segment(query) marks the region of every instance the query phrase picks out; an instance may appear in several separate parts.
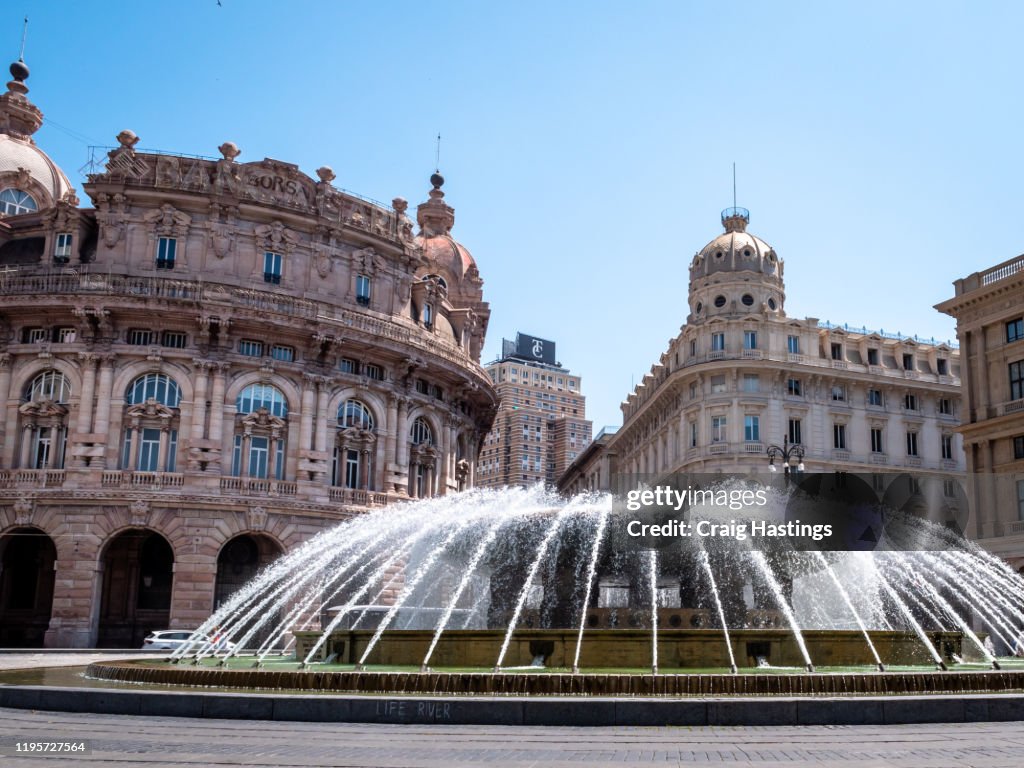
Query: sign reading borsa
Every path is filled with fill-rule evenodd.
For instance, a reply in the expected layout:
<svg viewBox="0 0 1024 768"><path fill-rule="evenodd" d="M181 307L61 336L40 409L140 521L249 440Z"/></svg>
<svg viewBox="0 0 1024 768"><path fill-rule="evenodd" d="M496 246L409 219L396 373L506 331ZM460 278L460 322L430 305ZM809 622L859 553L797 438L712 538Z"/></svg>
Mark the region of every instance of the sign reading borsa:
<svg viewBox="0 0 1024 768"><path fill-rule="evenodd" d="M516 356L524 359L533 360L553 365L556 364L555 353L555 342L538 338L517 332L516 341Z"/></svg>

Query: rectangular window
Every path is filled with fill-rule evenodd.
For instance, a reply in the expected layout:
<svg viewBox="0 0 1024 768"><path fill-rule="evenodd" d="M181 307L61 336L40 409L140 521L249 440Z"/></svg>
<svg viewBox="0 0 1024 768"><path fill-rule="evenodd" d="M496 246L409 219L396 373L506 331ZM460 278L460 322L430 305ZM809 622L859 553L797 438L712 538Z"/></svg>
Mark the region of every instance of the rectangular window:
<svg viewBox="0 0 1024 768"><path fill-rule="evenodd" d="M293 362L295 358L295 351L294 347L283 345L272 345L270 351L270 355L272 359L284 362Z"/></svg>
<svg viewBox="0 0 1024 768"><path fill-rule="evenodd" d="M802 397L802 385L801 380L792 378L787 380L787 391L788 395L796 397Z"/></svg>
<svg viewBox="0 0 1024 768"><path fill-rule="evenodd" d="M144 329L130 329L127 334L127 342L129 345L144 346L152 343L153 335L152 331Z"/></svg>
<svg viewBox="0 0 1024 768"><path fill-rule="evenodd" d="M281 281L283 261L282 254L267 251L264 257L264 281L273 284L279 284Z"/></svg>
<svg viewBox="0 0 1024 768"><path fill-rule="evenodd" d="M344 373L355 374L358 372L358 362L352 359L346 358L341 358L339 362L339 370Z"/></svg>
<svg viewBox="0 0 1024 768"><path fill-rule="evenodd" d="M1010 399L1013 400L1024 398L1024 360L1009 364L1010 393Z"/></svg>
<svg viewBox="0 0 1024 768"><path fill-rule="evenodd" d="M711 421L712 433L712 442L718 443L719 442L727 442L727 417L723 416L714 416Z"/></svg>
<svg viewBox="0 0 1024 768"><path fill-rule="evenodd" d="M943 459L951 460L953 457L953 445L952 436L948 435L943 435L941 438L941 453Z"/></svg>
<svg viewBox="0 0 1024 768"><path fill-rule="evenodd" d="M759 441L759 417L755 415L746 415L744 419L744 441L753 442Z"/></svg>
<svg viewBox="0 0 1024 768"><path fill-rule="evenodd" d="M870 430L871 442L871 451L874 453L884 453L883 430L880 428L873 428Z"/></svg>
<svg viewBox="0 0 1024 768"><path fill-rule="evenodd" d="M160 346L171 348L185 348L187 344L187 334L183 332L169 331L164 331L161 335Z"/></svg>
<svg viewBox="0 0 1024 768"><path fill-rule="evenodd" d="M937 358L937 373L942 376L945 376L949 374L948 360L944 358Z"/></svg>
<svg viewBox="0 0 1024 768"><path fill-rule="evenodd" d="M364 369L365 376L370 379L377 380L384 380L384 375L383 370L381 366L373 364L367 364Z"/></svg>
<svg viewBox="0 0 1024 768"><path fill-rule="evenodd" d="M1018 480L1016 486L1017 486L1018 506L1018 521L1024 521L1024 480Z"/></svg>
<svg viewBox="0 0 1024 768"><path fill-rule="evenodd" d="M787 348L789 354L800 354L800 349L799 336L793 335L789 335L787 341Z"/></svg>
<svg viewBox="0 0 1024 768"><path fill-rule="evenodd" d="M914 370L914 358L912 354L903 354L902 358L903 368L905 370Z"/></svg>
<svg viewBox="0 0 1024 768"><path fill-rule="evenodd" d="M689 349L690 349L689 355L691 358L696 356L696 340L690 340L690 345Z"/></svg>
<svg viewBox="0 0 1024 768"><path fill-rule="evenodd" d="M788 436L790 444L802 444L802 421L799 419L788 419Z"/></svg>
<svg viewBox="0 0 1024 768"><path fill-rule="evenodd" d="M56 237L54 255L54 261L58 263L67 263L70 259L72 255L72 249L73 235L70 233L58 233Z"/></svg>
<svg viewBox="0 0 1024 768"><path fill-rule="evenodd" d="M423 379L417 379L415 386L416 390L418 393L427 395L430 394L430 389L429 385L427 381Z"/></svg>
<svg viewBox="0 0 1024 768"><path fill-rule="evenodd" d="M433 322L433 308L431 303L424 303L422 310L422 323L427 329L432 328Z"/></svg>
<svg viewBox="0 0 1024 768"><path fill-rule="evenodd" d="M870 348L867 350L868 364L871 365L879 365L879 350L876 348Z"/></svg>
<svg viewBox="0 0 1024 768"><path fill-rule="evenodd" d="M160 430L155 428L144 428L141 431L138 453L137 465L134 469L141 471L154 472L159 471L158 464L158 458L160 438Z"/></svg>
<svg viewBox="0 0 1024 768"><path fill-rule="evenodd" d="M371 298L371 281L369 277L365 275L358 275L356 279L356 299L358 304L365 306L369 306Z"/></svg>
<svg viewBox="0 0 1024 768"><path fill-rule="evenodd" d="M175 264L177 239L173 238L161 237L158 240L156 263L156 269L173 269Z"/></svg>
<svg viewBox="0 0 1024 768"><path fill-rule="evenodd" d="M76 341L77 337L77 332L75 328L71 327L60 327L55 330L55 340L61 343L72 343Z"/></svg>
<svg viewBox="0 0 1024 768"><path fill-rule="evenodd" d="M881 407L884 403L883 398L882 391L878 389L868 389L867 396L867 404L871 406L877 406Z"/></svg>
<svg viewBox="0 0 1024 768"><path fill-rule="evenodd" d="M760 380L758 375L754 374L745 374L743 380L743 392L756 393L760 391Z"/></svg>
<svg viewBox="0 0 1024 768"><path fill-rule="evenodd" d="M1024 318L1018 318L1006 323L1006 337L1007 343L1009 343L1024 339Z"/></svg>
<svg viewBox="0 0 1024 768"><path fill-rule="evenodd" d="M724 333L713 333L711 337L711 351L724 351L725 347L725 337Z"/></svg>
<svg viewBox="0 0 1024 768"><path fill-rule="evenodd" d="M263 355L263 343L260 341L248 339L244 339L239 341L239 353L245 356L260 357Z"/></svg>
<svg viewBox="0 0 1024 768"><path fill-rule="evenodd" d="M1013 438L1013 445L1014 459L1024 459L1024 436L1018 436Z"/></svg>
<svg viewBox="0 0 1024 768"><path fill-rule="evenodd" d="M844 386L840 385L834 385L831 389L831 400L838 402L846 402L846 391Z"/></svg>
<svg viewBox="0 0 1024 768"><path fill-rule="evenodd" d="M47 341L48 337L48 332L46 328L38 327L31 327L29 328L24 328L22 332L22 339L23 343L37 343Z"/></svg>
<svg viewBox="0 0 1024 768"><path fill-rule="evenodd" d="M714 394L722 393L726 392L726 381L724 375L713 375L711 378L711 393Z"/></svg>
<svg viewBox="0 0 1024 768"><path fill-rule="evenodd" d="M833 447L836 449L846 449L846 424L833 424Z"/></svg>
<svg viewBox="0 0 1024 768"><path fill-rule="evenodd" d="M697 387L696 383L691 383L689 386L689 399L692 400L696 398L697 392Z"/></svg>
<svg viewBox="0 0 1024 768"><path fill-rule="evenodd" d="M753 350L757 349L757 331L744 331L744 350Z"/></svg>
<svg viewBox="0 0 1024 768"><path fill-rule="evenodd" d="M952 415L952 401L947 398L940 398L938 402L938 410L939 414L944 415Z"/></svg>
<svg viewBox="0 0 1024 768"><path fill-rule="evenodd" d="M842 344L838 343L831 343L831 359L836 360L843 360L843 353Z"/></svg>
<svg viewBox="0 0 1024 768"><path fill-rule="evenodd" d="M905 397L905 409L907 410L914 411L918 410L918 403L916 395L911 394L907 394Z"/></svg>
<svg viewBox="0 0 1024 768"><path fill-rule="evenodd" d="M697 424L694 420L689 423L690 429L690 447L696 447L698 441ZM1022 444L1022 450L1024 450L1024 438L1021 438Z"/></svg>
<svg viewBox="0 0 1024 768"><path fill-rule="evenodd" d="M950 479L943 479L943 486L944 496L948 498L954 498L957 494L957 481Z"/></svg>
<svg viewBox="0 0 1024 768"><path fill-rule="evenodd" d="M918 456L918 432L908 431L906 435L907 449L907 455L914 457Z"/></svg>

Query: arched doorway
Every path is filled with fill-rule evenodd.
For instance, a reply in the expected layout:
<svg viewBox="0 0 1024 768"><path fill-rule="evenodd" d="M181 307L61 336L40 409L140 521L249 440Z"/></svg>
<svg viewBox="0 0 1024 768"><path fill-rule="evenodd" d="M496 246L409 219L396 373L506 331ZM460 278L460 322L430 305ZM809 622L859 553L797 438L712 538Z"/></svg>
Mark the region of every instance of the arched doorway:
<svg viewBox="0 0 1024 768"><path fill-rule="evenodd" d="M283 552L277 542L267 536L259 534L241 534L226 542L218 555L217 572L214 599L214 610L218 609L228 598L244 586L263 568L276 560ZM265 640L276 621L272 619L245 645L257 646ZM241 635L235 635L236 641Z"/></svg>
<svg viewBox="0 0 1024 768"><path fill-rule="evenodd" d="M0 632L0 647L42 647L51 616L55 577L56 548L51 538L38 528L23 527L15 529L0 537Z"/></svg>
<svg viewBox="0 0 1024 768"><path fill-rule="evenodd" d="M134 529L120 533L108 543L102 558L102 594L97 647L140 648L147 634L153 631L169 628L174 556L171 546L164 537L157 533L143 529Z"/></svg>

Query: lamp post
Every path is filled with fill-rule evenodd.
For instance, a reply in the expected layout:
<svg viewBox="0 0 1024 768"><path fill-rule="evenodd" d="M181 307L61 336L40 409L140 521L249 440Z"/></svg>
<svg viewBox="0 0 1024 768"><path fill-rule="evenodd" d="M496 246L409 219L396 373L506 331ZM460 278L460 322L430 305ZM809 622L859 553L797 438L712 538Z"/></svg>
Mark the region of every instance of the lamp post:
<svg viewBox="0 0 1024 768"><path fill-rule="evenodd" d="M769 459L769 467L771 472L776 472L775 459L779 457L784 468L785 483L787 488L791 480L791 474L804 472L805 467L803 461L805 453L804 448L800 445L790 445L787 435L781 447L776 444L771 444L765 449Z"/></svg>

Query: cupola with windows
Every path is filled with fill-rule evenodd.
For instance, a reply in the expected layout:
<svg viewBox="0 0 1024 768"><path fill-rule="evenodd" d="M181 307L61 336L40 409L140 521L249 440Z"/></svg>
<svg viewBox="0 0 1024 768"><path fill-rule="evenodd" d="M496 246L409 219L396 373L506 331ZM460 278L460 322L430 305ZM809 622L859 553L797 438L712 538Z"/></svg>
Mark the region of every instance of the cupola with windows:
<svg viewBox="0 0 1024 768"><path fill-rule="evenodd" d="M65 174L35 143L33 136L42 124L44 115L27 97L28 89L25 82L29 75L29 68L20 59L9 67L13 79L7 83L7 91L0 96L0 218L26 214L53 207L60 202L77 205L78 201L73 187Z"/></svg>
<svg viewBox="0 0 1024 768"><path fill-rule="evenodd" d="M455 220L454 209L445 202L442 187L446 180L436 171L430 178L432 188L428 195L429 199L417 207L417 221L421 229L415 240L423 254L424 262L417 270L417 280L413 283L412 306L413 317L429 329L467 348L472 358L478 362L490 314L489 305L483 301L482 287L483 283L475 261L469 251L450 235Z"/></svg>
<svg viewBox="0 0 1024 768"><path fill-rule="evenodd" d="M690 315L688 322L700 321L715 316L730 316L756 314L783 316L785 296L782 261L770 245L747 231L750 215L748 209L733 207L722 211L721 220L725 231L697 252L691 261L689 292Z"/></svg>

